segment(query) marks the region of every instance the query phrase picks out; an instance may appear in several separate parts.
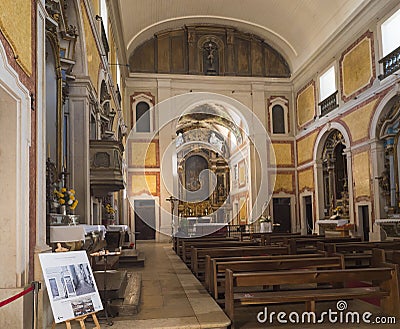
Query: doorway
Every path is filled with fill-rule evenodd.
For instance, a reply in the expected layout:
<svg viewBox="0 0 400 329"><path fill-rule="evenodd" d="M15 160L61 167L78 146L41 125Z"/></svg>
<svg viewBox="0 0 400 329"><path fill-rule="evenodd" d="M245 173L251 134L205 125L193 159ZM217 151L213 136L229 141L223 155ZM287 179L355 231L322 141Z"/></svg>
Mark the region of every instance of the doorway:
<svg viewBox="0 0 400 329"><path fill-rule="evenodd" d="M368 205L361 205L363 206L359 206L359 220L362 225L363 239L363 241L369 241L369 234L370 230L369 221L369 214Z"/></svg>
<svg viewBox="0 0 400 329"><path fill-rule="evenodd" d="M306 229L307 234L312 234L313 232L314 226L313 226L312 207L312 200L311 196L305 196L303 200L304 200L305 217Z"/></svg>
<svg viewBox="0 0 400 329"><path fill-rule="evenodd" d="M135 224L135 231L137 235L136 238L138 240L155 240L155 201L153 200L134 200Z"/></svg>
<svg viewBox="0 0 400 329"><path fill-rule="evenodd" d="M290 198L273 198L273 214L274 232L285 233L291 233L291 205Z"/></svg>

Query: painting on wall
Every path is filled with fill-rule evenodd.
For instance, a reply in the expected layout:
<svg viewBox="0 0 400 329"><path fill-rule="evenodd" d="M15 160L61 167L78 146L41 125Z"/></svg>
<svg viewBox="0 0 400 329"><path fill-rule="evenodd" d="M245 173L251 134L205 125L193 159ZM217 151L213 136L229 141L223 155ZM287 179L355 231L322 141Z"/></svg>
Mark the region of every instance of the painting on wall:
<svg viewBox="0 0 400 329"><path fill-rule="evenodd" d="M240 161L238 166L239 176L239 187L242 187L246 185L246 165L245 160L241 160L243 161Z"/></svg>
<svg viewBox="0 0 400 329"><path fill-rule="evenodd" d="M246 225L247 223L247 198L245 197L241 197L240 200L239 205L240 203L239 220L239 225Z"/></svg>

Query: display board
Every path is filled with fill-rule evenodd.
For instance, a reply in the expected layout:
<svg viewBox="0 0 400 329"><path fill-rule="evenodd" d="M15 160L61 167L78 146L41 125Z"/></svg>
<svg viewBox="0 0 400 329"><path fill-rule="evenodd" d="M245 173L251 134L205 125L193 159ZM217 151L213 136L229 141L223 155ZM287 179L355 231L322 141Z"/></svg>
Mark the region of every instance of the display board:
<svg viewBox="0 0 400 329"><path fill-rule="evenodd" d="M56 323L67 321L83 315L96 312L102 310L103 308L94 277L85 251L72 251L61 253L47 253L39 254L40 261L54 317Z"/></svg>

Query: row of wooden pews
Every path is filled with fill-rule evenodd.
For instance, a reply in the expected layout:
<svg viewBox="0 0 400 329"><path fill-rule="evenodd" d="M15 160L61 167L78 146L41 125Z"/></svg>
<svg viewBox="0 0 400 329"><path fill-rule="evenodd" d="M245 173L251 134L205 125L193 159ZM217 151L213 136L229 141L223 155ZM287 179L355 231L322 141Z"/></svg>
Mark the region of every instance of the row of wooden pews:
<svg viewBox="0 0 400 329"><path fill-rule="evenodd" d="M243 235L240 239L232 238L183 238L174 240L174 249L219 304L223 306L232 323L232 329L235 323L235 305L258 305L304 302L306 311L315 311L315 302L320 301L344 300L371 297L379 299L382 311L389 315L400 315L399 283L400 242L362 242L359 238L341 237L328 238L323 236L303 236L296 234L264 234ZM357 285L360 281L364 282L361 286Z"/></svg>

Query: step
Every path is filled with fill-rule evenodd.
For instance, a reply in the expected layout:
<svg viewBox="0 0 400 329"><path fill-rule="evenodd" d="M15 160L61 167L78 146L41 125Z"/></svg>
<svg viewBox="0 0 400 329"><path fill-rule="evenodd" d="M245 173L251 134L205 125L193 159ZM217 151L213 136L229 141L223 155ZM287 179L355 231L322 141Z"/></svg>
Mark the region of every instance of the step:
<svg viewBox="0 0 400 329"><path fill-rule="evenodd" d="M110 302L110 306L113 312L113 313L117 314L121 316L127 316L136 314L139 312L139 308L141 288L141 273L133 272L128 272L127 277L127 283L123 298L113 300Z"/></svg>
<svg viewBox="0 0 400 329"><path fill-rule="evenodd" d="M125 249L127 250L122 250L121 254L119 258L119 266L122 267L130 267L139 266L143 267L144 266L145 258L144 254L136 249Z"/></svg>
<svg viewBox="0 0 400 329"><path fill-rule="evenodd" d="M107 300L111 300L121 298L125 292L128 281L127 271L123 270L107 270L106 272L102 271L95 271L94 275L99 293L101 297L105 296ZM104 288L106 288L106 293L104 293Z"/></svg>

